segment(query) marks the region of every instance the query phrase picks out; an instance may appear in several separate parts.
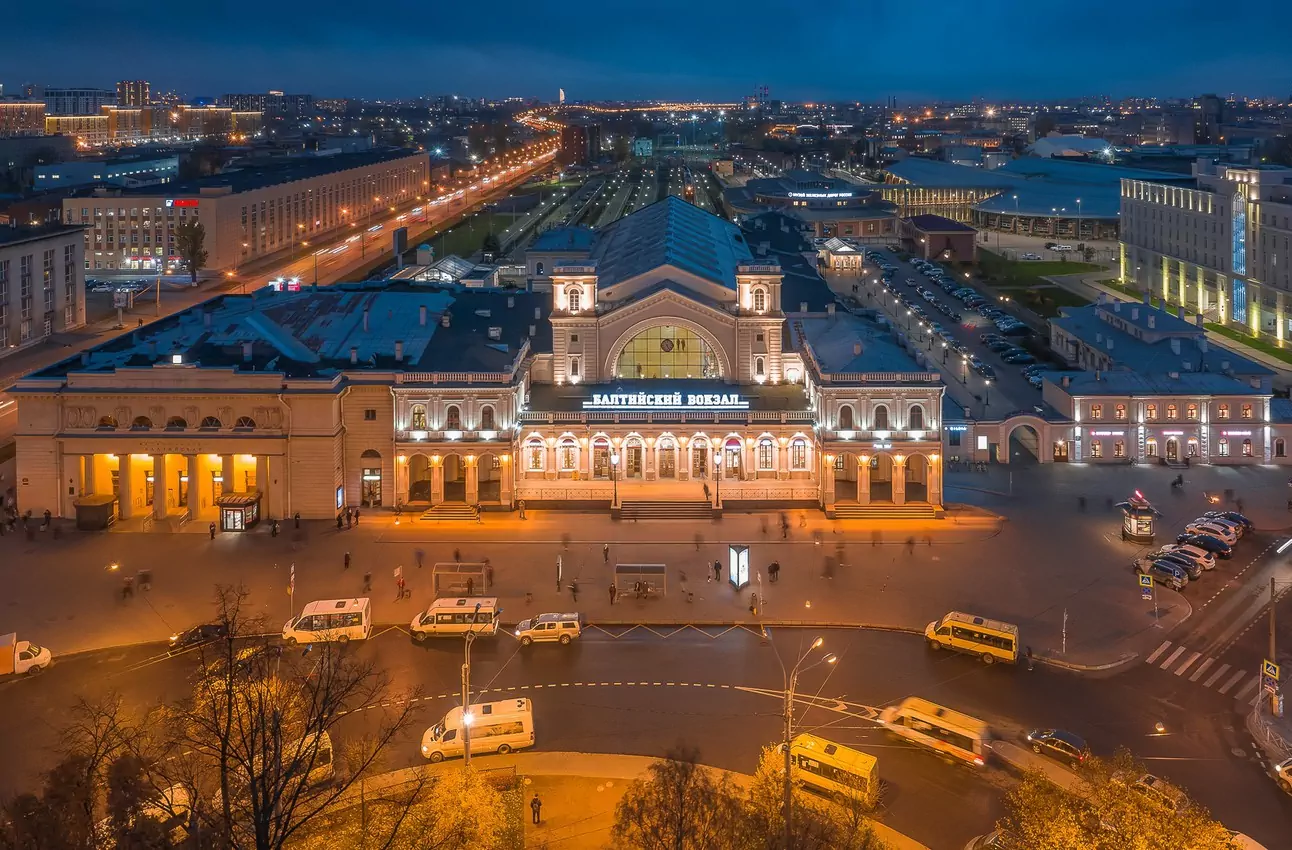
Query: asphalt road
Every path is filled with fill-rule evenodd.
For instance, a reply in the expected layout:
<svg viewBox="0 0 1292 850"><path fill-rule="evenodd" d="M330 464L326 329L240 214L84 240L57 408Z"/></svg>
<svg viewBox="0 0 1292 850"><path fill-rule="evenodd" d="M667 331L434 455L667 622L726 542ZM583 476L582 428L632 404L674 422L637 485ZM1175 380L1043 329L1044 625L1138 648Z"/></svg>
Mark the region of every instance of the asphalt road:
<svg viewBox="0 0 1292 850"><path fill-rule="evenodd" d="M914 636L853 630L821 632L839 662L801 676L796 726L865 750L880 758L885 822L934 848L955 848L987 829L1000 813L1000 797L1012 779L998 767L979 771L947 765L927 752L887 740L868 719L874 709L912 695L924 696L987 720L1006 738L1034 726L1056 725L1083 734L1097 753L1129 746L1152 770L1183 785L1229 825L1277 848L1292 806L1253 758L1233 702L1203 689L1165 699L1157 670L1139 665L1109 679L1093 679L1045 669L986 667L966 657L932 653ZM768 646L745 629L716 634L687 629L671 635L638 630L620 637L593 628L568 648L540 645L522 650L509 635L475 642L471 681L478 700L523 695L533 698L540 749L659 755L679 742L698 747L705 762L727 769L752 771L760 748L780 736L782 676L776 650L791 664L818 632L782 630ZM66 659L40 677L0 685L0 723L6 731L6 758L0 766L0 791L29 787L49 762L73 697L117 690L134 706L181 695L193 666L191 655L139 665L158 650L156 646ZM449 640L416 644L395 628L353 648L361 657L379 659L399 692L420 692L421 720L392 748L390 768L417 764L420 733L454 704L459 687L461 642ZM338 734L356 733L377 719L376 712L359 711L341 721ZM1153 732L1157 721L1165 723L1166 735Z"/></svg>

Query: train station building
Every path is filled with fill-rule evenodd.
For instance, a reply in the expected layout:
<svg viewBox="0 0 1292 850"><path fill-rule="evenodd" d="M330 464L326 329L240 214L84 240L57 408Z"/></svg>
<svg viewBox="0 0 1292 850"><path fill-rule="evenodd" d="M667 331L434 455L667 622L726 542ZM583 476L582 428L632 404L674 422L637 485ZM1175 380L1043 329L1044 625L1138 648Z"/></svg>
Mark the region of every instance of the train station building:
<svg viewBox="0 0 1292 850"><path fill-rule="evenodd" d="M546 271L551 291L475 289L449 284L383 281L218 297L29 376L17 384L19 497L24 509L80 517L109 513L116 519L173 525L196 519L236 531L268 518L331 519L347 507L425 512L431 516L529 508L603 510L626 516L707 516L725 510L816 508L835 516L936 516L942 508L942 383L936 368L883 324L842 309L821 279L788 273L773 256L755 256L738 228L677 198L667 198L601 229L581 257L567 257Z"/></svg>

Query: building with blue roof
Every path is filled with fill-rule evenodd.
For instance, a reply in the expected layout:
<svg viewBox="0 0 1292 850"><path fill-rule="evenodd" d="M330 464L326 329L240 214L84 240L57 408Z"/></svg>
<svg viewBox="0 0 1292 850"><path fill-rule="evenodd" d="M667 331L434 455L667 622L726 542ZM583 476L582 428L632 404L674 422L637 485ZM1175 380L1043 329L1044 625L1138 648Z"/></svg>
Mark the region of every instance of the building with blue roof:
<svg viewBox="0 0 1292 850"><path fill-rule="evenodd" d="M941 510L940 421L944 388L936 368L908 352L886 327L843 310L810 262L795 251L753 250L741 229L680 199L670 197L597 231L556 234L534 250L564 252L545 271L542 289L473 286L472 278L400 276L386 280L219 296L30 375L14 388L24 429L16 443L23 506L77 519L81 524L214 522L227 533L246 530L265 518L334 519L353 508L411 510L430 519L475 517L479 510L580 507L637 516L666 501L673 516L711 516L727 507L773 504L863 517L874 511L933 517Z"/></svg>
<svg viewBox="0 0 1292 850"><path fill-rule="evenodd" d="M736 221L742 225L761 214L776 211L795 217L815 238L841 237L876 244L890 243L896 232L895 206L884 199L878 186L872 187L805 169L790 169L783 176L751 179L742 185L723 189L724 202L733 213Z"/></svg>

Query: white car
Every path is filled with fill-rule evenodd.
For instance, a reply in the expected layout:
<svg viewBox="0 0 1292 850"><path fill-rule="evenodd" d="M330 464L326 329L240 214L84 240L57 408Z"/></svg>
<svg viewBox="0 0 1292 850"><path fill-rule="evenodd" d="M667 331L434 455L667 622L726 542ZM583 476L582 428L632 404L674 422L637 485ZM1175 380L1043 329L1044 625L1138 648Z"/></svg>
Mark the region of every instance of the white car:
<svg viewBox="0 0 1292 850"><path fill-rule="evenodd" d="M1213 522L1200 520L1189 524L1185 527L1185 531L1190 534L1200 534L1213 536L1232 546L1237 543L1237 536L1233 529L1225 525Z"/></svg>
<svg viewBox="0 0 1292 850"><path fill-rule="evenodd" d="M1161 547L1159 551L1163 553L1176 553L1187 557L1197 563L1205 570L1214 570L1216 566L1215 555L1199 547L1185 544L1169 544Z"/></svg>
<svg viewBox="0 0 1292 850"><path fill-rule="evenodd" d="M1024 253L1019 256L1021 260L1033 261L1037 261L1041 260L1040 255L1033 253Z"/></svg>

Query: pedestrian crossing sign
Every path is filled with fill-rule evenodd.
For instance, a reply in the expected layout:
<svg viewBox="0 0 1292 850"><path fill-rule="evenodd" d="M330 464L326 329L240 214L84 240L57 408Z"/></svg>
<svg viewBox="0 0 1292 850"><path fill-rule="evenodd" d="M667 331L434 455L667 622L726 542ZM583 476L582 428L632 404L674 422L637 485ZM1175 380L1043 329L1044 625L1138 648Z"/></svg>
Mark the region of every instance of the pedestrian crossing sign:
<svg viewBox="0 0 1292 850"><path fill-rule="evenodd" d="M1280 668L1278 664L1268 659L1264 659L1262 667L1262 675L1276 681L1280 680Z"/></svg>
<svg viewBox="0 0 1292 850"><path fill-rule="evenodd" d="M1152 589L1153 579L1150 575L1142 574L1138 576L1138 582L1140 587L1150 589Z"/></svg>

